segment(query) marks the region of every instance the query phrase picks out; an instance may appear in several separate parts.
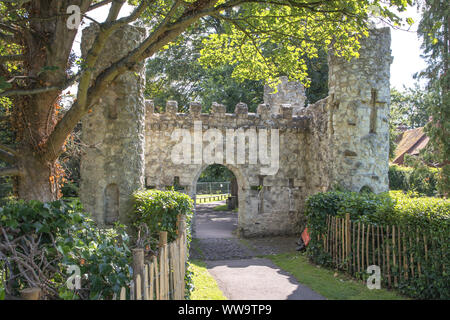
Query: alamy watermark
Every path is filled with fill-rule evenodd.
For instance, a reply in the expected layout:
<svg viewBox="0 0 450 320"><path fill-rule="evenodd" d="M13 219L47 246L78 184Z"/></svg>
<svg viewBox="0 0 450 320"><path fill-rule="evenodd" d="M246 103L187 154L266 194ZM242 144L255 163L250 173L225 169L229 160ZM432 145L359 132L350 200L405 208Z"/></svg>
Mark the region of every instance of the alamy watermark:
<svg viewBox="0 0 450 320"><path fill-rule="evenodd" d="M81 22L81 10L79 6L75 5L70 5L69 7L68 5L66 12L69 16L67 20L67 28L71 30L77 30Z"/></svg>
<svg viewBox="0 0 450 320"><path fill-rule="evenodd" d="M279 133L279 129L259 129L253 128L245 129L241 128L237 129L225 129L225 135L222 130L211 128L203 131L203 126L201 121L195 121L193 133L188 129L176 129L172 132L171 139L177 142L171 151L171 159L173 163L177 165L202 164L216 164L239 165L247 164L252 165L260 165L260 175L274 175L278 172L279 166L279 147L280 142Z"/></svg>
<svg viewBox="0 0 450 320"><path fill-rule="evenodd" d="M366 283L369 290L377 289L381 289L381 269L379 266L375 265L369 265L367 269L367 273L371 275L368 278Z"/></svg>
<svg viewBox="0 0 450 320"><path fill-rule="evenodd" d="M68 274L70 274L66 282L66 285L69 290L77 290L81 289L81 272L79 266L75 265L69 265L67 271Z"/></svg>

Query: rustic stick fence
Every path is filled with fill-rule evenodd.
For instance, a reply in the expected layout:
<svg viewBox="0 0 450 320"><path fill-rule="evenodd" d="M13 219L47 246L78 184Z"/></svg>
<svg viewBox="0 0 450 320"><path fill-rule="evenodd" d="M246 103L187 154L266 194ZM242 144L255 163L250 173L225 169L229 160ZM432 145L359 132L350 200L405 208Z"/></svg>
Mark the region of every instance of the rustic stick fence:
<svg viewBox="0 0 450 320"><path fill-rule="evenodd" d="M375 265L380 267L382 281L389 288L398 287L400 283L404 283L422 277L426 265L428 269L432 269L439 274L443 274L445 270L445 261L446 249L438 246L443 240L428 235L426 231L406 226L390 225L383 226L351 221L350 215L346 214L345 219L333 216L326 216L326 234L317 235L317 240L321 245L324 252L328 254L334 267L345 271L359 278L369 275L366 272L368 266ZM430 259L429 252L431 248L442 255L442 259Z"/></svg>
<svg viewBox="0 0 450 320"><path fill-rule="evenodd" d="M184 300L185 292L185 277L187 257L186 223L184 216L179 215L177 226L178 234L176 240L167 244L167 231L160 232L159 239L159 247L158 254L148 258L144 256L144 249L133 249L133 279L128 288L122 287L120 293L119 300Z"/></svg>

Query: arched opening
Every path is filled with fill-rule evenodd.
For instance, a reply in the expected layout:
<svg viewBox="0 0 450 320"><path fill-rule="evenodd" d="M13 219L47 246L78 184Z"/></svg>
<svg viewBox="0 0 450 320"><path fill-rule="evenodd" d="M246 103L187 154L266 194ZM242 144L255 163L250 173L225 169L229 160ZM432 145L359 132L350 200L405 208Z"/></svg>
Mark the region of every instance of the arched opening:
<svg viewBox="0 0 450 320"><path fill-rule="evenodd" d="M240 203L239 191L242 186L241 178L236 168L217 164L213 164L208 166L203 166L195 176L193 190L196 209L196 215L194 221L194 229L197 238L232 238L236 233L238 228L239 214L239 201Z"/></svg>
<svg viewBox="0 0 450 320"><path fill-rule="evenodd" d="M360 189L360 191L358 192L363 193L373 193L373 191L372 187L365 185Z"/></svg>
<svg viewBox="0 0 450 320"><path fill-rule="evenodd" d="M112 183L107 186L105 190L105 202L104 206L105 210L104 215L104 224L109 225L114 224L119 218L119 189L117 184Z"/></svg>

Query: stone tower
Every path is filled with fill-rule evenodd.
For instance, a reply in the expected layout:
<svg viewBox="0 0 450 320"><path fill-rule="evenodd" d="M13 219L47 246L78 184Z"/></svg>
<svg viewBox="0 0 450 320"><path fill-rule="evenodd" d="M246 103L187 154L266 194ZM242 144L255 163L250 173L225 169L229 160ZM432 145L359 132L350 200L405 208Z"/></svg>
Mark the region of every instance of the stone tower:
<svg viewBox="0 0 450 320"><path fill-rule="evenodd" d="M264 90L264 103L271 106L272 113L276 114L281 112L281 105L290 105L293 111L293 115L298 115L302 110L305 106L306 96L305 91L305 87L300 82L290 81L284 76L280 78L281 83L277 87L277 92L273 92L275 90L268 85L265 85Z"/></svg>
<svg viewBox="0 0 450 320"><path fill-rule="evenodd" d="M93 107L91 112L82 119L82 142L85 146L81 160L81 176L80 197L85 209L92 214L94 219L101 225L106 226L118 220L125 222L131 205L130 196L133 191L144 187L144 151L145 107L143 90L146 81L143 62L137 70L126 73L117 78L113 84L107 88L97 105ZM115 32L109 39L98 60L96 74L133 49L145 38L145 29L127 25ZM83 30L82 53L85 57L93 42L98 31L98 27L93 24Z"/></svg>
<svg viewBox="0 0 450 320"><path fill-rule="evenodd" d="M390 46L390 28L372 29L368 38L361 40L360 58L349 61L330 54L329 59L329 124L330 146L332 150L333 167L332 180L342 187L355 191L360 191L364 186L377 193L388 190L389 123L388 125L390 97L390 65L392 61Z"/></svg>

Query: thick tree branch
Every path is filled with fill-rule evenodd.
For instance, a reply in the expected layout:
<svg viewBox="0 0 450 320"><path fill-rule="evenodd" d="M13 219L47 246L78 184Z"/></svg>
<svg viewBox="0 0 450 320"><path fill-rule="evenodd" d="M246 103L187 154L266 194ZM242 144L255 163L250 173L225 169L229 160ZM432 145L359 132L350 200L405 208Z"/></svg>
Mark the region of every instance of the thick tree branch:
<svg viewBox="0 0 450 320"><path fill-rule="evenodd" d="M78 89L77 100L77 104L87 110L86 104L87 94L92 75L93 70L101 51L104 47L107 40L112 33L120 27L129 23L137 19L144 11L148 5L148 1L142 1L140 5L127 17L116 20L118 14L123 3L122 1L115 1L111 7L106 22L100 25L100 30L90 50L89 51L85 60L85 69L81 77ZM53 146L58 145L51 142Z"/></svg>
<svg viewBox="0 0 450 320"><path fill-rule="evenodd" d="M0 93L0 97L7 96L13 96L34 95L52 91L60 91L65 89L69 87L75 83L80 77L80 74L77 74L68 79L63 83L61 85L55 86L42 87L31 89L15 89L7 90L3 92Z"/></svg>
<svg viewBox="0 0 450 320"><path fill-rule="evenodd" d="M113 0L113 2L109 11L108 18L107 16L106 22L110 22L116 20L119 14L119 13L125 2L125 0Z"/></svg>
<svg viewBox="0 0 450 320"><path fill-rule="evenodd" d="M15 33L19 33L19 30L12 25L13 24L9 25L2 23L0 23L0 29L1 29L7 32Z"/></svg>
<svg viewBox="0 0 450 320"><path fill-rule="evenodd" d="M1 160L8 163L15 163L16 159L13 155L5 151L0 149L0 160Z"/></svg>
<svg viewBox="0 0 450 320"><path fill-rule="evenodd" d="M0 39L9 43L13 42L14 40L14 36L12 35L7 34L2 32L0 32Z"/></svg>
<svg viewBox="0 0 450 320"><path fill-rule="evenodd" d="M0 145L0 150L2 150L11 154L12 155L17 156L17 151L11 148L4 145Z"/></svg>
<svg viewBox="0 0 450 320"><path fill-rule="evenodd" d="M18 169L20 168L14 167L7 167L3 168L0 168L0 176L19 176L23 173Z"/></svg>
<svg viewBox="0 0 450 320"><path fill-rule="evenodd" d="M5 162L11 163L15 163L17 159L16 160L17 153L12 149L3 145L0 145L0 159L4 161Z"/></svg>
<svg viewBox="0 0 450 320"><path fill-rule="evenodd" d="M98 3L94 4L92 4L88 9L88 11L91 11L101 7L110 3L114 1L112 0L105 0Z"/></svg>

